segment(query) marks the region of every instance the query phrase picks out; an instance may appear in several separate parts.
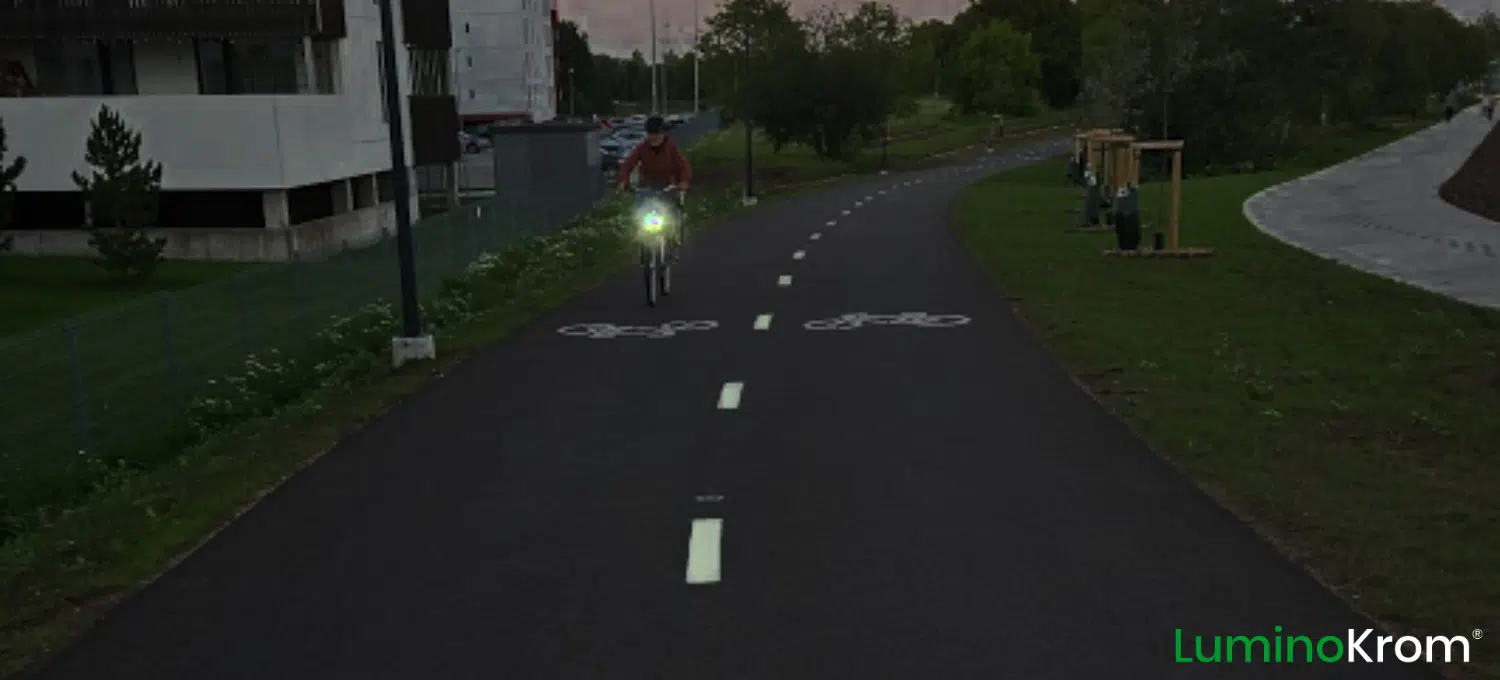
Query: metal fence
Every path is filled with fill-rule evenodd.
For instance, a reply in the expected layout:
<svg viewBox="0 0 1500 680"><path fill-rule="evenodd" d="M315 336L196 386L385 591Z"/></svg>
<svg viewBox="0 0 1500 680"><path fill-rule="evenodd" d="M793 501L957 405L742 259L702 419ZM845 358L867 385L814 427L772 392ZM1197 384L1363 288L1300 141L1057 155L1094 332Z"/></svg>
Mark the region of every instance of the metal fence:
<svg viewBox="0 0 1500 680"><path fill-rule="evenodd" d="M344 252L320 261L260 265L234 276L187 289L156 294L20 335L0 339L0 526L8 509L30 508L75 495L79 486L96 477L89 469L110 454L132 457L157 453L183 430L189 405L215 390L210 381L243 371L248 355L265 356L273 350L292 353L307 345L335 318L376 300L396 300L399 287L395 239L388 237L369 248ZM419 290L425 295L483 253L556 231L592 207L607 189L605 176L596 169L586 178L565 163L548 165L563 176L539 178L524 192L519 185L417 222L414 231ZM717 116L705 115L680 127L674 135L686 146L717 125Z"/></svg>
<svg viewBox="0 0 1500 680"><path fill-rule="evenodd" d="M101 453L129 457L156 455L182 433L190 403L214 392L212 380L244 371L248 354L264 357L272 350L290 352L306 346L335 318L376 300L396 300L399 284L394 237L367 248L342 253L321 261L261 265L235 276L183 290L159 293L18 336L0 338L0 540L7 516L71 497L97 476ZM603 182L591 186L592 197L573 188L521 196L498 195L419 221L414 230L419 291L429 295L443 279L462 270L481 253L555 231L592 206Z"/></svg>
<svg viewBox="0 0 1500 680"><path fill-rule="evenodd" d="M429 194L442 194L447 192L450 181L456 181L460 194L484 194L504 189L505 173L497 162L494 150L485 150L475 154L465 154L457 164L456 176L450 180L444 167L418 167L416 175L419 191ZM719 128L720 118L716 111L706 110L681 124L671 132L672 136L684 148L695 142L705 134ZM535 180L548 186L563 181L564 177L539 177Z"/></svg>

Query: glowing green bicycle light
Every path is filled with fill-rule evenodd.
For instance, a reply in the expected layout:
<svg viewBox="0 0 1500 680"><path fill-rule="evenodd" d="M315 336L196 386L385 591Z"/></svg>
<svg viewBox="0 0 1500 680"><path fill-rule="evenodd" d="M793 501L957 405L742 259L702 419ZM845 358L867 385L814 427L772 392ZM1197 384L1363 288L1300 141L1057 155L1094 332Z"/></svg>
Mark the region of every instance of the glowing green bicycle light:
<svg viewBox="0 0 1500 680"><path fill-rule="evenodd" d="M659 213L653 212L646 215L643 219L642 225L645 230L649 232L660 232L664 224L664 219Z"/></svg>

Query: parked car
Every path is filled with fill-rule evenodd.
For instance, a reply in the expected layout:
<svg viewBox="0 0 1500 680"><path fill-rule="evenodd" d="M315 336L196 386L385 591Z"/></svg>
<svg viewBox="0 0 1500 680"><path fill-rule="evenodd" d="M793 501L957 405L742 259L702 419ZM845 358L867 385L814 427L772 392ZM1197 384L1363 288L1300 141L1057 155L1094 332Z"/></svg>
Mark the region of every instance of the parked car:
<svg viewBox="0 0 1500 680"><path fill-rule="evenodd" d="M490 139L480 136L461 131L459 134L459 140L461 147L466 154L477 154L484 150L492 148L492 143Z"/></svg>

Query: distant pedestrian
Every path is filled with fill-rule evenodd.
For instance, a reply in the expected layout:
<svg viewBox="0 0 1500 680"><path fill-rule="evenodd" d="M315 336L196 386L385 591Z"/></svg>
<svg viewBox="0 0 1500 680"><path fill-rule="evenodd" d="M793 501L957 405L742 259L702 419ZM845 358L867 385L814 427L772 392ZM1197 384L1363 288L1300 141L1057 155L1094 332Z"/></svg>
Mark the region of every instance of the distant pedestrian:
<svg viewBox="0 0 1500 680"><path fill-rule="evenodd" d="M1460 96L1459 89L1456 85L1449 93L1445 102L1445 117L1447 122L1451 122L1457 111L1460 101Z"/></svg>

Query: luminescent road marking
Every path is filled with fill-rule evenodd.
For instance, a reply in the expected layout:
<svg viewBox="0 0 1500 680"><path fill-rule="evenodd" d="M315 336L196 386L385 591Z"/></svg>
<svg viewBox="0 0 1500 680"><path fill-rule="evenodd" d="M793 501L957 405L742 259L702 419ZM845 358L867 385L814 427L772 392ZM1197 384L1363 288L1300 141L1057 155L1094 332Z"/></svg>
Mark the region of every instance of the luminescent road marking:
<svg viewBox="0 0 1500 680"><path fill-rule="evenodd" d="M837 222L836 220L829 220L826 224L826 226L836 226Z"/></svg>
<svg viewBox="0 0 1500 680"><path fill-rule="evenodd" d="M887 191L885 190L880 190L879 189L878 194L882 195L886 195Z"/></svg>
<svg viewBox="0 0 1500 680"><path fill-rule="evenodd" d="M863 199L867 202L873 200L873 197L871 196L867 196Z"/></svg>
<svg viewBox="0 0 1500 680"><path fill-rule="evenodd" d="M862 201L857 201L854 203L854 207L860 207L864 204L863 203Z"/></svg>
<svg viewBox="0 0 1500 680"><path fill-rule="evenodd" d="M792 283L792 276L788 275L781 275L778 280L778 285L782 287L789 287Z"/></svg>
<svg viewBox="0 0 1500 680"><path fill-rule="evenodd" d="M800 260L805 258L806 252L802 250L799 250L793 253L793 259Z"/></svg>
<svg viewBox="0 0 1500 680"><path fill-rule="evenodd" d="M723 529L723 520L716 518L701 518L693 520L689 541L688 559L686 569L686 583L696 585L716 583L721 580L720 548Z"/></svg>
<svg viewBox="0 0 1500 680"><path fill-rule="evenodd" d="M810 235L810 239L812 240L816 240L820 239L821 235L820 233L814 233Z"/></svg>
<svg viewBox="0 0 1500 680"><path fill-rule="evenodd" d="M772 318L772 314L763 314L758 316L754 324L754 329L762 331L770 329Z"/></svg>
<svg viewBox="0 0 1500 680"><path fill-rule="evenodd" d="M847 216L851 214L850 210L847 209L842 211L842 215Z"/></svg>
<svg viewBox="0 0 1500 680"><path fill-rule="evenodd" d="M740 402L744 384L743 382L728 382L722 387L718 404L718 408L722 410L733 410L738 408Z"/></svg>

